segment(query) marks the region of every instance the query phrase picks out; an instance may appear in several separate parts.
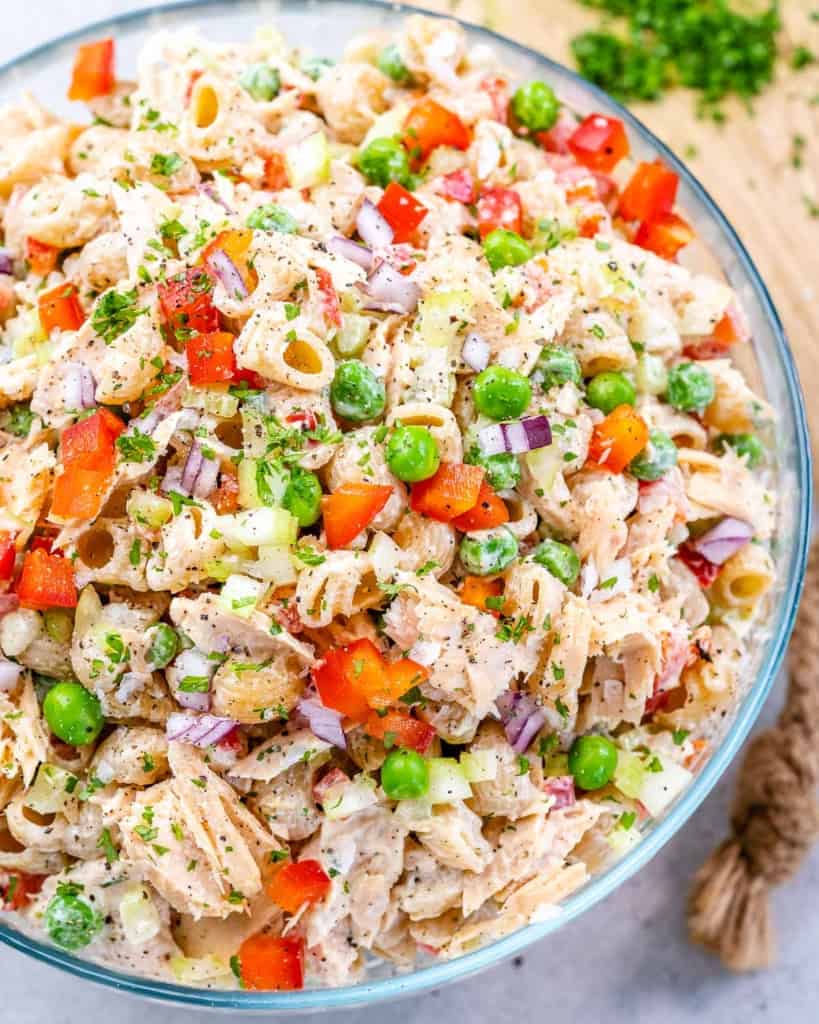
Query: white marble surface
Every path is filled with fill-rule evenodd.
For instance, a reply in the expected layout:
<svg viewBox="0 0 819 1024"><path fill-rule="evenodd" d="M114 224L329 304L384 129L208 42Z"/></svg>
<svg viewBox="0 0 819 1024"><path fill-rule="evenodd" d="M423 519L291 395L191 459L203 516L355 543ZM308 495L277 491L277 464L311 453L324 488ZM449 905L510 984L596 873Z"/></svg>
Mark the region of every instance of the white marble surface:
<svg viewBox="0 0 819 1024"><path fill-rule="evenodd" d="M536 1020L617 1024L685 1024L698 1020L712 1024L806 1024L819 1020L819 849L815 852L796 881L774 895L774 911L780 940L777 966L759 975L736 977L725 973L712 959L687 944L684 926L684 908L691 875L724 832L734 773L715 789L682 833L676 836L644 871L590 913L516 959L467 982L386 1008L336 1014L338 1024L376 1024L388 1011L393 1024L431 1024L440 1020L500 1024ZM10 1024L87 1024L91 1021L142 1024L148 1012L153 1024L187 1024L198 1014L151 1005L79 981L0 947L1 1021ZM73 5L61 0L3 0L3 27L0 36L0 62L67 30L122 11L150 6L145 0L87 0ZM783 694L781 682L760 723L771 722Z"/></svg>

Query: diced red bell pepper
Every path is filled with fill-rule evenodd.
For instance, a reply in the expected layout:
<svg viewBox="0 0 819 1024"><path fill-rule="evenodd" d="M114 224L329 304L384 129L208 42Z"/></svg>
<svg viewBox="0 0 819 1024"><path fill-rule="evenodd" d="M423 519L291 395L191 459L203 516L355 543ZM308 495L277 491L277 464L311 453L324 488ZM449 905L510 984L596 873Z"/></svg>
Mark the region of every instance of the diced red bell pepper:
<svg viewBox="0 0 819 1024"><path fill-rule="evenodd" d="M499 76L488 76L480 82L479 90L488 94L491 102L493 113L493 119L505 125L508 121L509 95L509 87L506 79Z"/></svg>
<svg viewBox="0 0 819 1024"><path fill-rule="evenodd" d="M186 332L210 333L220 330L219 312L213 304L213 279L203 268L190 268L173 276L158 286L158 295L164 321L175 332L179 331L184 338Z"/></svg>
<svg viewBox="0 0 819 1024"><path fill-rule="evenodd" d="M389 485L378 485L360 482L352 482L343 485L333 493L322 497L321 503L324 526L328 546L333 549L345 547L370 523L386 504L393 492Z"/></svg>
<svg viewBox="0 0 819 1024"><path fill-rule="evenodd" d="M316 414L311 410L307 409L303 409L285 416L285 422L293 425L304 431L315 431L318 426L318 420Z"/></svg>
<svg viewBox="0 0 819 1024"><path fill-rule="evenodd" d="M396 182L391 182L387 187L378 205L378 209L393 229L395 243L403 243L411 241L417 228L429 212L427 207L413 196L406 188Z"/></svg>
<svg viewBox="0 0 819 1024"><path fill-rule="evenodd" d="M447 198L466 204L471 204L475 202L477 197L475 183L472 175L468 167L442 176L439 181L438 191Z"/></svg>
<svg viewBox="0 0 819 1024"><path fill-rule="evenodd" d="M371 712L364 725L364 730L367 735L386 742L391 746L413 749L421 754L426 753L437 735L435 729L427 723L415 718L409 712L392 709L385 713Z"/></svg>
<svg viewBox="0 0 819 1024"><path fill-rule="evenodd" d="M68 331L77 330L83 323L85 319L85 314L79 302L77 288L72 284L64 282L54 288L38 296L38 309L41 325L46 334L50 334L52 330L57 329Z"/></svg>
<svg viewBox="0 0 819 1024"><path fill-rule="evenodd" d="M306 859L286 864L275 873L267 891L272 900L287 913L294 914L306 903L314 903L324 898L331 886L331 881L318 860L312 859Z"/></svg>
<svg viewBox="0 0 819 1024"><path fill-rule="evenodd" d="M410 508L420 514L444 522L449 522L474 507L478 501L485 471L477 466L455 463L442 463L434 476L420 482L413 484L410 497Z"/></svg>
<svg viewBox="0 0 819 1024"><path fill-rule="evenodd" d="M441 146L449 146L461 150L466 150L471 142L470 132L458 116L434 100L427 97L417 102L411 109L404 123L404 133L402 141L414 162L420 164L426 161L432 151Z"/></svg>
<svg viewBox="0 0 819 1024"><path fill-rule="evenodd" d="M452 525L464 532L476 531L494 528L508 522L509 518L508 510L504 502L494 491L488 483L484 480L481 485L477 502L472 508L452 520Z"/></svg>
<svg viewBox="0 0 819 1024"><path fill-rule="evenodd" d="M0 534L0 581L7 581L12 578L16 559L16 547L14 536L7 531L2 531Z"/></svg>
<svg viewBox="0 0 819 1024"><path fill-rule="evenodd" d="M721 571L722 566L711 562L693 548L687 544L681 544L677 551L677 556L690 570L695 576L701 588L705 589L711 586Z"/></svg>
<svg viewBox="0 0 819 1024"><path fill-rule="evenodd" d="M584 119L569 138L567 144L570 151L581 164L594 170L609 173L630 151L628 139L623 123L618 119L599 114L591 114Z"/></svg>
<svg viewBox="0 0 819 1024"><path fill-rule="evenodd" d="M28 874L20 871L13 871L4 875L4 879L0 884L0 909L8 911L19 911L27 905L31 897L40 891L47 875Z"/></svg>
<svg viewBox="0 0 819 1024"><path fill-rule="evenodd" d="M251 990L285 991L302 989L304 982L304 942L303 938L277 937L260 933L245 940L240 947L238 954L242 983L245 988Z"/></svg>
<svg viewBox="0 0 819 1024"><path fill-rule="evenodd" d="M674 259L679 251L693 240L695 233L689 224L682 218L672 213L668 213L652 221L641 223L636 233L634 240L635 244L654 253L663 258L669 260Z"/></svg>
<svg viewBox="0 0 819 1024"><path fill-rule="evenodd" d="M617 213L626 221L651 221L662 215L670 213L675 203L678 185L678 176L658 161L640 163L620 196Z"/></svg>
<svg viewBox="0 0 819 1024"><path fill-rule="evenodd" d="M71 465L55 478L51 510L52 515L64 518L92 519L98 514L108 490L111 479L111 470L86 469L78 465Z"/></svg>
<svg viewBox="0 0 819 1024"><path fill-rule="evenodd" d="M383 708L403 697L408 691L428 680L430 674L427 668L414 660L406 657L385 665L387 684L377 691L368 692L369 703L376 708Z"/></svg>
<svg viewBox="0 0 819 1024"><path fill-rule="evenodd" d="M631 406L624 404L616 408L599 423L594 428L589 447L588 459L590 463L614 473L623 472L631 461L645 448L649 438L649 432L646 423Z"/></svg>
<svg viewBox="0 0 819 1024"><path fill-rule="evenodd" d="M220 331L198 335L188 340L186 346L189 380L195 386L206 386L210 384L228 383L234 380L237 369L233 345L235 339L233 334Z"/></svg>
<svg viewBox="0 0 819 1024"><path fill-rule="evenodd" d="M503 591L503 581L498 578L491 579L479 576L466 576L464 580L458 595L462 602L477 608L481 611L491 614L495 617L500 617L500 608L491 607L487 604L487 600L500 598Z"/></svg>
<svg viewBox="0 0 819 1024"><path fill-rule="evenodd" d="M386 685L386 674L381 654L372 642L365 638L345 647L329 649L313 669L312 676L323 704L356 721L364 721L370 709L367 693L381 688Z"/></svg>
<svg viewBox="0 0 819 1024"><path fill-rule="evenodd" d="M494 187L483 190L477 203L477 212L479 229L481 238L485 238L488 234L497 229L504 229L513 231L520 234L522 230L522 207L520 195L515 190L502 187Z"/></svg>
<svg viewBox="0 0 819 1024"><path fill-rule="evenodd" d="M60 251L57 247L41 242L30 236L26 240L26 257L32 272L44 277L55 269Z"/></svg>
<svg viewBox="0 0 819 1024"><path fill-rule="evenodd" d="M75 58L68 95L69 100L88 101L100 96L109 94L115 87L115 44L112 38L102 40L79 46Z"/></svg>
<svg viewBox="0 0 819 1024"><path fill-rule="evenodd" d="M289 187L289 181L283 156L280 152L275 152L266 158L264 163L263 184L266 189L273 191L278 191Z"/></svg>
<svg viewBox="0 0 819 1024"><path fill-rule="evenodd" d="M115 461L115 442L125 428L125 424L108 409L98 408L94 414L74 424L63 431L61 439L61 462L65 466L110 473Z"/></svg>
<svg viewBox="0 0 819 1024"><path fill-rule="evenodd" d="M315 271L319 290L321 294L321 310L326 324L331 327L341 328L342 322L340 300L330 273L325 269L316 267Z"/></svg>
<svg viewBox="0 0 819 1024"><path fill-rule="evenodd" d="M535 137L538 143L548 152L564 155L568 155L570 151L568 143L578 126L577 118L566 108L561 107L556 121L552 128L545 132L537 133Z"/></svg>
<svg viewBox="0 0 819 1024"><path fill-rule="evenodd" d="M51 554L42 549L26 552L21 575L17 585L17 593L22 606L34 610L45 610L52 607L72 608L77 606L77 593L72 562L60 554Z"/></svg>

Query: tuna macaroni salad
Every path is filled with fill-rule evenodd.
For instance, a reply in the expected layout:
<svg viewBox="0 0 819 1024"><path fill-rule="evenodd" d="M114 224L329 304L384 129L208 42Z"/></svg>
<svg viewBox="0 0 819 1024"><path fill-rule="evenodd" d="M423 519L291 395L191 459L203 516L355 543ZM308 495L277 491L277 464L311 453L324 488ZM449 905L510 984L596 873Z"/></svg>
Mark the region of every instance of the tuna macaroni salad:
<svg viewBox="0 0 819 1024"><path fill-rule="evenodd" d="M631 162L624 123L605 115L576 116L543 81L520 82L453 22L410 16L399 35L356 38L339 64L295 51L272 29L243 44L213 44L192 33L160 33L140 54L135 82L117 79L112 39L79 47L68 97L85 102L93 118L62 122L28 95L0 116L0 896L6 921L39 939L112 968L199 986L281 989L352 984L384 959L400 967L461 955L536 920L628 850L688 785L742 690L748 637L771 584L775 498L766 487L771 411L731 361L750 333L735 294L721 281L686 269L695 232L675 207L678 177L660 162Z"/></svg>

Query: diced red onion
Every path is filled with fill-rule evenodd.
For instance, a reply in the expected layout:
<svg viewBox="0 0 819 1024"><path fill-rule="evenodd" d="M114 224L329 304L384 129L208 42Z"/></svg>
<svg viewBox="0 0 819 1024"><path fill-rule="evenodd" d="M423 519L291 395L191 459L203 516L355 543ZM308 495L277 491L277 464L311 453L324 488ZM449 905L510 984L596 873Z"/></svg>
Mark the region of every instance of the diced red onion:
<svg viewBox="0 0 819 1024"><path fill-rule="evenodd" d="M341 713L324 705L316 698L301 698L296 706L296 711L305 718L309 727L315 736L342 749L347 749L346 737L341 725Z"/></svg>
<svg viewBox="0 0 819 1024"><path fill-rule="evenodd" d="M199 187L200 192L225 209L230 214L235 214L235 212L225 201L220 195L213 182L204 182Z"/></svg>
<svg viewBox="0 0 819 1024"><path fill-rule="evenodd" d="M212 459L205 457L196 480L193 490L193 496L200 498L207 498L217 486L220 467L219 463L216 459Z"/></svg>
<svg viewBox="0 0 819 1024"><path fill-rule="evenodd" d="M208 712L211 705L211 696L209 692L184 692L176 689L173 694L176 701L179 705L189 710L193 711Z"/></svg>
<svg viewBox="0 0 819 1024"><path fill-rule="evenodd" d="M241 274L234 263L224 250L216 249L208 256L208 265L225 289L228 295L235 298L245 298L249 293Z"/></svg>
<svg viewBox="0 0 819 1024"><path fill-rule="evenodd" d="M5 615L17 610L19 606L19 598L17 594L11 593L2 593L0 596L0 619Z"/></svg>
<svg viewBox="0 0 819 1024"><path fill-rule="evenodd" d="M516 753L523 753L529 746L546 721L545 712L530 695L508 690L497 699L496 704L500 713L508 742Z"/></svg>
<svg viewBox="0 0 819 1024"><path fill-rule="evenodd" d="M591 558L581 567L580 580L580 589L582 597L588 599L599 583L599 576L595 562Z"/></svg>
<svg viewBox="0 0 819 1024"><path fill-rule="evenodd" d="M631 563L627 557L612 561L605 570L600 573L602 577L598 586L591 595L589 599L591 603L603 603L616 596L631 592L633 585Z"/></svg>
<svg viewBox="0 0 819 1024"><path fill-rule="evenodd" d="M466 337L462 349L462 358L467 365L476 372L480 372L488 366L491 350L488 342L475 332L469 332Z"/></svg>
<svg viewBox="0 0 819 1024"><path fill-rule="evenodd" d="M0 659L0 691L5 692L11 692L17 687L20 676L23 671L23 666L11 661L4 659Z"/></svg>
<svg viewBox="0 0 819 1024"><path fill-rule="evenodd" d="M182 467L175 465L168 468L161 482L160 487L164 493L169 493L173 490L186 496L190 496L190 492L186 490L182 482Z"/></svg>
<svg viewBox="0 0 819 1024"><path fill-rule="evenodd" d="M387 246L392 243L394 236L394 231L386 219L372 202L365 198L359 210L356 220L356 227L360 236L367 246L374 248Z"/></svg>
<svg viewBox="0 0 819 1024"><path fill-rule="evenodd" d="M753 526L739 519L732 517L725 517L715 526L689 545L705 559L715 565L721 565L753 538Z"/></svg>
<svg viewBox="0 0 819 1024"><path fill-rule="evenodd" d="M184 493L188 494L192 493L204 461L204 456L198 442L195 441L189 450L188 455L182 470L181 483Z"/></svg>
<svg viewBox="0 0 819 1024"><path fill-rule="evenodd" d="M65 366L64 387L64 398L66 409L82 409L93 408L96 403L95 399L96 385L93 374L89 368L80 362L70 362Z"/></svg>
<svg viewBox="0 0 819 1024"><path fill-rule="evenodd" d="M557 810L574 805L576 798L574 780L573 776L555 776L546 778L543 788L548 795L555 798L550 810Z"/></svg>
<svg viewBox="0 0 819 1024"><path fill-rule="evenodd" d="M406 314L413 312L417 307L420 296L420 290L417 284L388 264L383 262L369 277L365 285L360 286L369 299L364 304L365 308L383 312L392 312Z"/></svg>
<svg viewBox="0 0 819 1024"><path fill-rule="evenodd" d="M210 714L198 715L193 715L186 712L173 712L168 717L166 724L166 735L169 741L183 742L200 747L206 747L219 742L229 735L237 728L239 723L232 719L215 716Z"/></svg>
<svg viewBox="0 0 819 1024"><path fill-rule="evenodd" d="M10 250L4 247L0 247L0 274L13 274L13 258Z"/></svg>
<svg viewBox="0 0 819 1024"><path fill-rule="evenodd" d="M412 660L427 667L431 666L439 659L442 649L441 642L433 641L417 640L410 649L408 657Z"/></svg>
<svg viewBox="0 0 819 1024"><path fill-rule="evenodd" d="M341 235L337 235L329 239L326 243L327 250L350 261L355 263L367 272L371 269L373 261L373 254L371 249Z"/></svg>
<svg viewBox="0 0 819 1024"><path fill-rule="evenodd" d="M488 456L505 452L519 454L546 447L552 443L552 435L549 421L546 416L539 415L534 417L508 423L492 424L480 430L478 436L480 447L484 455Z"/></svg>

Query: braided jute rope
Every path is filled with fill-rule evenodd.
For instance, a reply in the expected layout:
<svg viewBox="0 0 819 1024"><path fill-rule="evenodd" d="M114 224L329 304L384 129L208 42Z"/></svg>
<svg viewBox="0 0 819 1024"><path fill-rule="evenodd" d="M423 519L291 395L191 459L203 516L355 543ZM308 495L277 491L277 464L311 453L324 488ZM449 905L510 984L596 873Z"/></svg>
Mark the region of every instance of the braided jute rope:
<svg viewBox="0 0 819 1024"><path fill-rule="evenodd" d="M717 847L695 876L688 907L689 937L719 956L724 965L736 971L756 970L770 965L774 957L774 937L769 908L769 889L792 878L819 834L819 808L815 799L819 774L819 540L811 550L802 602L789 650L790 681L786 702L775 727L757 736L748 747L740 772L731 817L732 836Z"/></svg>

